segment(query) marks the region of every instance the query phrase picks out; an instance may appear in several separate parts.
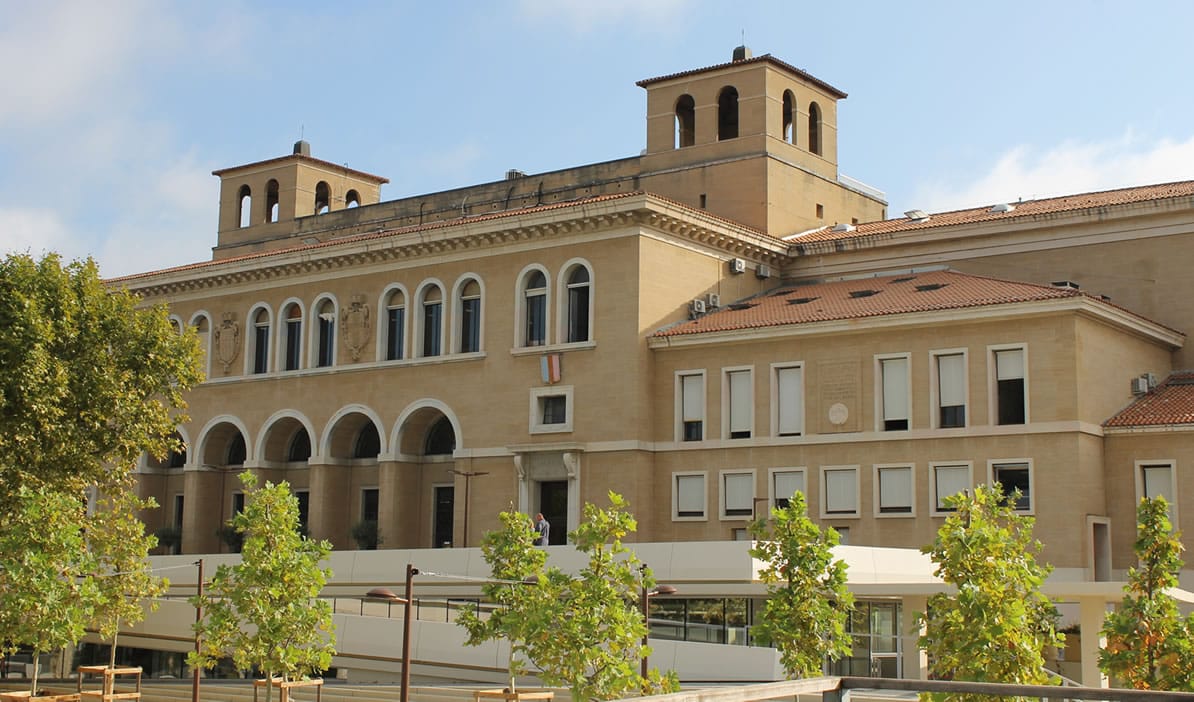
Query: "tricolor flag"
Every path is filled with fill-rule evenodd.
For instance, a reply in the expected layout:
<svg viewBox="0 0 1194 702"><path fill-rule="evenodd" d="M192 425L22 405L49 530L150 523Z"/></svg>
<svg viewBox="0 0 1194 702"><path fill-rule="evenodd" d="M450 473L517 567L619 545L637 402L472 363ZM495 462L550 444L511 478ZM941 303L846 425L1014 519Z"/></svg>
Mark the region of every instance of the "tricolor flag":
<svg viewBox="0 0 1194 702"><path fill-rule="evenodd" d="M542 381L547 384L554 384L560 382L562 375L562 354L557 353L546 354L541 357L541 371Z"/></svg>

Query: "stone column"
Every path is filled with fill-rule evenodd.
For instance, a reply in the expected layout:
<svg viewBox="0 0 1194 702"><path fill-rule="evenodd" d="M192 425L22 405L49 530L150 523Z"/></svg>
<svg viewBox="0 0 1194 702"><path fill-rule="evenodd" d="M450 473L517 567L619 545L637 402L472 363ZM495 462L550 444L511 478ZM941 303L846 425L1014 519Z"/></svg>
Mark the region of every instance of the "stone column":
<svg viewBox="0 0 1194 702"><path fill-rule="evenodd" d="M221 475L218 469L201 466L186 466L184 474L184 498L181 552L186 554L203 553L219 553L220 545L216 532L221 525L220 520L222 500L221 489Z"/></svg>
<svg viewBox="0 0 1194 702"><path fill-rule="evenodd" d="M1080 651L1081 659L1081 683L1088 687L1109 687L1109 681L1098 666L1098 653L1107 641L1101 634L1107 604L1103 597L1081 597L1079 601L1080 613L1079 622L1081 641Z"/></svg>
<svg viewBox="0 0 1194 702"><path fill-rule="evenodd" d="M310 462L309 466L310 476L309 484L310 496L310 536L314 540L326 539L332 544L334 549L340 550L357 548L350 538L351 515L348 505L348 494L350 483L350 467L329 463L320 463Z"/></svg>
<svg viewBox="0 0 1194 702"><path fill-rule="evenodd" d="M919 595L902 596L900 613L901 625L902 661L902 674L904 678L918 680L928 680L928 663L927 654L918 646L918 639L924 632L924 627L915 625L915 614L927 611L927 596Z"/></svg>

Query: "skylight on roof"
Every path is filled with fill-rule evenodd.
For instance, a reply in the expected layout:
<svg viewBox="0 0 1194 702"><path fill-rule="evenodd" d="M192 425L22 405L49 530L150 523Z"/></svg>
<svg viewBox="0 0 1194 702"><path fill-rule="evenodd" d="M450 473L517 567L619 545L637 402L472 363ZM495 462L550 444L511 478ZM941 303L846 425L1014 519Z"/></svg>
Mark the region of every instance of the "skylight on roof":
<svg viewBox="0 0 1194 702"><path fill-rule="evenodd" d="M863 290L858 290L850 291L849 295L852 298L858 299L859 298L864 298L872 296L878 293L880 291L868 289Z"/></svg>
<svg viewBox="0 0 1194 702"><path fill-rule="evenodd" d="M927 292L941 289L947 286L949 283L930 283L915 286L915 290L918 292Z"/></svg>
<svg viewBox="0 0 1194 702"><path fill-rule="evenodd" d="M893 284L896 283L902 283L911 281L916 279L916 276L906 276L904 277L895 278L889 282Z"/></svg>
<svg viewBox="0 0 1194 702"><path fill-rule="evenodd" d="M820 298L818 297L801 297L788 299L786 303L793 305L800 305L807 304Z"/></svg>
<svg viewBox="0 0 1194 702"><path fill-rule="evenodd" d="M727 306L730 310L739 311L749 309L758 305L755 303L741 302L743 303L733 303Z"/></svg>

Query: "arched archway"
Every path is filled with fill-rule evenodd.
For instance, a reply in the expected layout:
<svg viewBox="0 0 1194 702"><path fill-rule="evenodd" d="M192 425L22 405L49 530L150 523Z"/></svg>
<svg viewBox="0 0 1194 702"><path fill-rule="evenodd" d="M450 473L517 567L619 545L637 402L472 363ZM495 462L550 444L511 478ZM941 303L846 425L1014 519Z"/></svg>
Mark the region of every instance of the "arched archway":
<svg viewBox="0 0 1194 702"><path fill-rule="evenodd" d="M185 497L194 507L183 511L182 545L184 553L203 552L234 552L238 550L238 541L226 523L243 504L243 489L237 476L248 467L257 466L250 456L251 437L243 421L236 417L227 415L212 418L200 432L192 450L195 455L190 461L197 468L187 472L185 478Z"/></svg>
<svg viewBox="0 0 1194 702"><path fill-rule="evenodd" d="M395 449L395 477L388 502L383 498L382 521L388 517L393 520L393 527L403 534L402 547L448 547L458 545L461 536L456 515L468 506L458 502L455 487L457 477L455 453L461 446L460 424L450 408L440 401L428 398L412 403L401 415L395 426L391 443Z"/></svg>

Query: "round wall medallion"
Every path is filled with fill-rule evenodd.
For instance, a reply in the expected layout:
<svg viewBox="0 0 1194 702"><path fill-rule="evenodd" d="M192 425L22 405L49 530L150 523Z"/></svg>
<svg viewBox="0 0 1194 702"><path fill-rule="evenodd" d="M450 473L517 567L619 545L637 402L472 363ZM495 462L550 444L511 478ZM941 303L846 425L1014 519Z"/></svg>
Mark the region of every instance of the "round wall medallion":
<svg viewBox="0 0 1194 702"><path fill-rule="evenodd" d="M848 408L842 403L835 403L828 409L828 417L831 424L839 426L845 423L849 416Z"/></svg>

